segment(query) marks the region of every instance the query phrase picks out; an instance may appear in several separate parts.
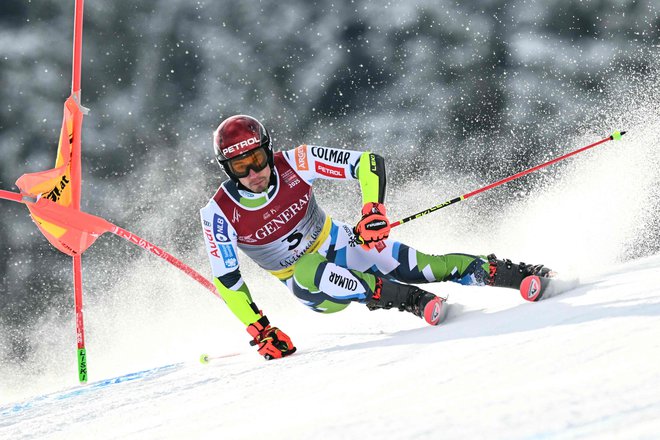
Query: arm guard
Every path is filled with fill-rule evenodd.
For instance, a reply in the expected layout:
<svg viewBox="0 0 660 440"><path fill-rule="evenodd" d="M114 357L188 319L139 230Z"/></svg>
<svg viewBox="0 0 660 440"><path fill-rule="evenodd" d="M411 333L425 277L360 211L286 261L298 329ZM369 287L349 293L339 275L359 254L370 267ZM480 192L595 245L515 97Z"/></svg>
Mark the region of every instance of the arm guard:
<svg viewBox="0 0 660 440"><path fill-rule="evenodd" d="M364 152L361 156L357 173L357 177L359 181L362 193L362 199L363 205L370 202L384 203L386 183L385 163L383 158L376 154L369 152Z"/></svg>

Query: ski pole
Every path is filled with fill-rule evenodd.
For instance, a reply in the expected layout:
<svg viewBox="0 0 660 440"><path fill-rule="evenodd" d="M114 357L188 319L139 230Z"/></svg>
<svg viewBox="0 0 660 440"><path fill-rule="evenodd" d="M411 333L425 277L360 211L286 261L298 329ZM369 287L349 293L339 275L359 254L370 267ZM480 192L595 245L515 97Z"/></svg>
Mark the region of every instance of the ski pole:
<svg viewBox="0 0 660 440"><path fill-rule="evenodd" d="M540 169L558 162L591 148L612 140L620 140L627 131L615 131L609 136L596 142L541 164L520 172L458 197L454 198L415 214L404 218L395 222L391 223L390 227L395 227L408 222L414 220L445 207L464 200L478 194L531 173Z"/></svg>
<svg viewBox="0 0 660 440"><path fill-rule="evenodd" d="M231 352L233 353L229 353L220 355L211 356L207 354L202 354L199 359L200 363L205 364L207 364L211 362L211 361L233 357L241 355L243 353L237 352Z"/></svg>
<svg viewBox="0 0 660 440"><path fill-rule="evenodd" d="M23 203L23 195L21 194L8 191L4 190L0 190L0 198L16 202Z"/></svg>
<svg viewBox="0 0 660 440"><path fill-rule="evenodd" d="M110 232L150 252L174 266L196 281L216 296L223 299L213 283L193 269L170 254L157 246L131 232L111 224L112 228Z"/></svg>

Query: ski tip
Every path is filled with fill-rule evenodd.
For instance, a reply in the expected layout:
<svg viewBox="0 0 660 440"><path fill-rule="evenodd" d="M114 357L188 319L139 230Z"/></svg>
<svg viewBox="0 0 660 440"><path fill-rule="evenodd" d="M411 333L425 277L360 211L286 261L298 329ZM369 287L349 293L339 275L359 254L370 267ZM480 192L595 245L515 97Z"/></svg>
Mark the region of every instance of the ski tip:
<svg viewBox="0 0 660 440"><path fill-rule="evenodd" d="M540 277L536 275L532 275L523 279L523 280L520 286L520 292L522 297L527 301L533 302L539 300L542 291L542 287Z"/></svg>
<svg viewBox="0 0 660 440"><path fill-rule="evenodd" d="M447 307L446 300L442 298L436 297L436 298L428 302L424 308L424 318L427 323L434 326L438 325L443 322L447 314Z"/></svg>

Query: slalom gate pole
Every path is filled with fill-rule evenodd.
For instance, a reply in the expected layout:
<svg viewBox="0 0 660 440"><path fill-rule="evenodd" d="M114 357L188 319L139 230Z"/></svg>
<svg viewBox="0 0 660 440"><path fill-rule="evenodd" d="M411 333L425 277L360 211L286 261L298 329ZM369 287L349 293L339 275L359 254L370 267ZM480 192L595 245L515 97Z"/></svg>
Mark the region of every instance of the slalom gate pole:
<svg viewBox="0 0 660 440"><path fill-rule="evenodd" d="M73 260L74 299L76 322L77 348L78 374L80 383L86 383L88 378L83 312L82 263L82 255L74 255ZM81 73L83 13L84 0L75 0L73 43L73 49L71 94L80 108L81 105ZM72 208L80 211L81 189L81 145L82 123L82 111L77 111L74 115L74 126L72 143L71 174Z"/></svg>
<svg viewBox="0 0 660 440"><path fill-rule="evenodd" d="M87 368L87 360L85 342L85 338L83 314L82 277L82 255L72 256L73 260L74 299L76 326L77 355L79 383L86 384L88 375Z"/></svg>
<svg viewBox="0 0 660 440"><path fill-rule="evenodd" d="M604 143L613 140L619 140L627 131L615 131L612 135L574 151L546 162L513 175L473 191L449 200L420 212L392 223L390 226L395 227L413 220L417 219L447 206L454 204L503 184L531 173L547 166L554 164L567 158Z"/></svg>
<svg viewBox="0 0 660 440"><path fill-rule="evenodd" d="M21 194L8 191L4 190L0 190L0 198L20 203L23 203L23 197Z"/></svg>

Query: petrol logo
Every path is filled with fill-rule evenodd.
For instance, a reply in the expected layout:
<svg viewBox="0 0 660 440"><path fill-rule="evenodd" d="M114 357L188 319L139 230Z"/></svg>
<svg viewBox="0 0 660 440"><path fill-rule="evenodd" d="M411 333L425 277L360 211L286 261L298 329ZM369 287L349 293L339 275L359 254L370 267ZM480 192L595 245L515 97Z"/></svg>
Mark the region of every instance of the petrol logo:
<svg viewBox="0 0 660 440"><path fill-rule="evenodd" d="M316 162L315 168L318 173L325 176L333 178L346 178L345 172L343 168L337 167L327 164Z"/></svg>
<svg viewBox="0 0 660 440"><path fill-rule="evenodd" d="M237 152L249 146L260 143L258 137L253 137L248 139L234 144L222 149L222 154L226 155L230 153Z"/></svg>

